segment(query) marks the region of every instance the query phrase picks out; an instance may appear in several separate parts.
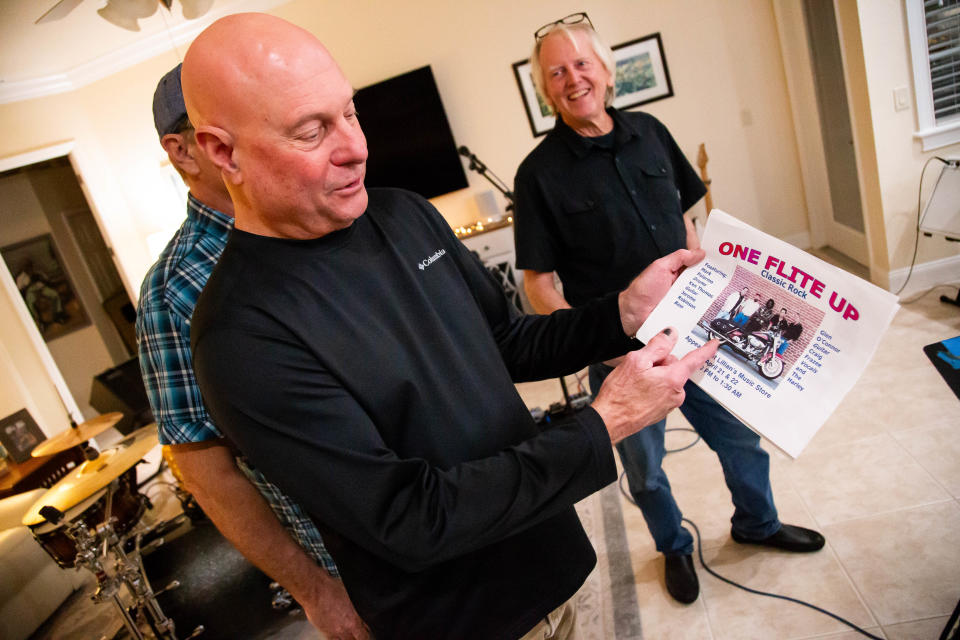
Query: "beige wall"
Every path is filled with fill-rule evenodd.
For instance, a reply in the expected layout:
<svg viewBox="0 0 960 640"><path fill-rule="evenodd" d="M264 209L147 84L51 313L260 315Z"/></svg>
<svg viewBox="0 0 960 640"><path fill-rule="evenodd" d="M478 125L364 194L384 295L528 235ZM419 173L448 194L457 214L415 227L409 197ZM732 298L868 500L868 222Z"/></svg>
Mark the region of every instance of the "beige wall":
<svg viewBox="0 0 960 640"><path fill-rule="evenodd" d="M469 146L498 176L511 183L517 165L536 143L529 129L510 65L528 55L534 29L547 20L584 8L608 40L616 44L657 31L661 32L676 96L644 107L666 123L692 161L701 142L707 143L715 204L779 236L805 234L807 224L775 25L768 0L645 2L618 0L585 3L523 2L452 3L441 0L424 0L414 3L353 2L327 4L321 13L315 0L295 0L273 11L314 31L329 47L354 85L362 86L428 63L432 65L457 142ZM178 61L173 51L74 92L0 107L0 122L10 134L0 141L0 157L75 138L88 188L108 240L117 252L121 270L133 295L150 262L145 237L183 218L174 197L158 170L163 157L151 124L150 102L156 79ZM482 176L470 174L471 189L439 199L437 204L453 225L475 220L474 195L489 188Z"/></svg>
<svg viewBox="0 0 960 640"><path fill-rule="evenodd" d="M83 267L68 237L62 221L55 231L47 214L82 207L83 203L69 197L69 189L59 189L60 193L68 195L55 211L46 210L38 198L37 185L24 172L12 176L0 179L0 201L4 206L2 242L4 246L46 234L52 234L59 257L89 319L94 320L94 314L99 314L104 322L110 322L100 307L99 297L89 277L82 271ZM89 418L98 414L88 403L93 376L113 366L115 362L97 327L92 323L50 341L46 345L85 417ZM72 177L68 168L46 169L43 174L54 174L67 179ZM0 418L23 408L23 403L6 411L0 402ZM4 303L21 304L21 300L11 301L6 297ZM8 340L8 334L4 332L3 342Z"/></svg>
<svg viewBox="0 0 960 640"><path fill-rule="evenodd" d="M315 32L337 57L350 81L359 87L426 64L432 65L457 143L469 146L496 174L511 184L518 163L537 143L530 131L510 64L528 56L534 30L544 22L585 9L601 33L614 45L660 31L676 96L642 107L665 122L690 160L695 160L699 143L707 143L715 205L772 234L803 245L808 235L806 208L776 26L770 0L642 0L450 2L446 0L389 3L364 0L348 3L294 0L272 11ZM181 205L161 168L164 158L152 126L150 107L156 80L179 61L172 51L70 93L0 106L0 158L70 140L74 141L71 157L85 178L84 189L108 243L114 248L121 275L132 298L138 294L140 280L152 261L145 238L171 226L184 217ZM491 189L480 175L469 173L470 188L435 200L439 209L454 226L474 221L479 215L475 197ZM7 333L12 314L0 315L0 332ZM13 369L36 371L37 359L26 365L14 362Z"/></svg>
<svg viewBox="0 0 960 640"><path fill-rule="evenodd" d="M0 329L3 333L3 338L0 342L0 372L3 382L0 386L0 416L5 417L25 408L29 411L43 432L49 436L69 426L69 419L64 410L53 382L49 378L43 364L32 345L30 336L15 311L8 292L0 290Z"/></svg>
<svg viewBox="0 0 960 640"><path fill-rule="evenodd" d="M902 270L909 267L913 252L917 210L917 198L921 172L924 164L931 156L960 157L960 145L952 145L923 153L920 141L912 138L917 126L915 107L898 113L894 108L893 91L899 87L913 85L911 59L904 6L902 0L872 0L858 3L857 9L866 89L875 152L878 195L891 270ZM917 264L944 258L960 256L960 248L954 243L946 243L942 237L926 238L920 235ZM941 167L940 163L932 162L924 177L923 202L928 197Z"/></svg>
<svg viewBox="0 0 960 640"><path fill-rule="evenodd" d="M878 170L873 117L874 107L870 100L867 81L867 61L862 50L862 36L857 15L857 3L847 0L835 3L838 35L845 69L845 82L847 91L860 191L870 270L872 280L881 286L888 286L890 266L886 239L881 190Z"/></svg>

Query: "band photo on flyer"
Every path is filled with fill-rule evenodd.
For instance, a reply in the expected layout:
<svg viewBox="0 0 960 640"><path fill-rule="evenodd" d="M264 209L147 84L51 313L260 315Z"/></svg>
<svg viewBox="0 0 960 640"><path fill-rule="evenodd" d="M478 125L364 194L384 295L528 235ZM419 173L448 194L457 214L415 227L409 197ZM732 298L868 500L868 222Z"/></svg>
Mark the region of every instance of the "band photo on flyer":
<svg viewBox="0 0 960 640"><path fill-rule="evenodd" d="M721 343L721 348L732 353L750 366L748 370L755 370L771 386L776 387L804 352L824 317L824 312L809 305L794 296L787 296L782 289L771 284L741 267L737 267L733 276L721 294L717 297L697 323L704 334L698 337L706 339L717 338Z"/></svg>

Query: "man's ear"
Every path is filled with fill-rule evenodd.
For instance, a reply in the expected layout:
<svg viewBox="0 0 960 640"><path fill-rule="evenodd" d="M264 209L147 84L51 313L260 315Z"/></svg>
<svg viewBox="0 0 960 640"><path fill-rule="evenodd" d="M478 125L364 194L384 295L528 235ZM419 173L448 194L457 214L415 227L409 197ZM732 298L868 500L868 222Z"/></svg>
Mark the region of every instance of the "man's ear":
<svg viewBox="0 0 960 640"><path fill-rule="evenodd" d="M187 174L192 175L199 173L199 168L195 160L189 150L185 136L182 134L177 133L175 134L166 134L161 139L161 145L167 153L171 161L178 169Z"/></svg>
<svg viewBox="0 0 960 640"><path fill-rule="evenodd" d="M240 184L242 180L239 168L234 160L234 142L231 135L226 131L218 127L202 126L195 130L195 136L197 145L220 171L224 181L234 184Z"/></svg>

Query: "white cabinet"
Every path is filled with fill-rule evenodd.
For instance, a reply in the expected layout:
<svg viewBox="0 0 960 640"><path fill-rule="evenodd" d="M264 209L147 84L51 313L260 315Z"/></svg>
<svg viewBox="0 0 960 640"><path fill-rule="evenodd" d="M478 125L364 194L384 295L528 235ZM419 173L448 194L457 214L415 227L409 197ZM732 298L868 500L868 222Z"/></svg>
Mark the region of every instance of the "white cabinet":
<svg viewBox="0 0 960 640"><path fill-rule="evenodd" d="M522 277L522 272L515 270L515 254L512 224L492 230L460 238L467 248L477 253L482 261L500 282L507 296L523 311L528 313L532 312L523 290Z"/></svg>
<svg viewBox="0 0 960 640"><path fill-rule="evenodd" d="M484 263L494 259L500 260L506 254L510 262L514 264L514 241L512 224L503 227L462 238L463 243L470 249L478 253Z"/></svg>

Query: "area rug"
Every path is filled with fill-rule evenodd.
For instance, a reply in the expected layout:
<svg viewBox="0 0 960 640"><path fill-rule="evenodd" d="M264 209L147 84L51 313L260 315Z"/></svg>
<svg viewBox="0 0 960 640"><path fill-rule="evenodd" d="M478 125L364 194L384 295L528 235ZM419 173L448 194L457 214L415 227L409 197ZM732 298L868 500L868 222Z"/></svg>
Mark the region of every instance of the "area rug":
<svg viewBox="0 0 960 640"><path fill-rule="evenodd" d="M637 640L642 638L640 613L618 487L615 483L575 505L581 521L596 551L598 559L597 565L577 595L578 601L578 621L580 636L586 640Z"/></svg>

